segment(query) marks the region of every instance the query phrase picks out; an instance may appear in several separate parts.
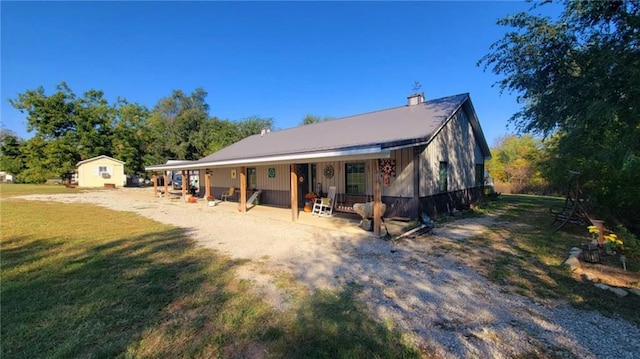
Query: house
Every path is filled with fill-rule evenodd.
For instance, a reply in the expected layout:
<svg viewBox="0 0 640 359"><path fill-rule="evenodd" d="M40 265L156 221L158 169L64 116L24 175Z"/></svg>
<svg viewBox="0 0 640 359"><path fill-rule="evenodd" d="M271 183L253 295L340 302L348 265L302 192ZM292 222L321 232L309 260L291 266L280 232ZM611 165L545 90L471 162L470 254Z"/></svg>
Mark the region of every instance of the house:
<svg viewBox="0 0 640 359"><path fill-rule="evenodd" d="M337 190L335 210L349 210L354 202L386 203L385 217L418 217L423 213L433 215L473 201L481 196L484 184L485 162L491 154L468 93L426 101L421 93L409 96L405 105L324 122L276 131L263 130L261 134L248 137L197 161L173 165L157 165L145 167L150 171L182 170L200 170L200 193L218 195L230 187L236 187L240 189L239 210L246 211L246 192L260 189L262 204L291 207L293 220L297 220L297 209L304 205L304 195L309 192L324 193L333 185Z"/></svg>
<svg viewBox="0 0 640 359"><path fill-rule="evenodd" d="M102 155L78 162L76 166L78 187L105 187L105 185L110 186L124 186L126 183L126 177L124 173L124 167L125 163L121 161L105 155Z"/></svg>
<svg viewBox="0 0 640 359"><path fill-rule="evenodd" d="M4 171L0 171L0 182L5 183L13 183L13 175Z"/></svg>

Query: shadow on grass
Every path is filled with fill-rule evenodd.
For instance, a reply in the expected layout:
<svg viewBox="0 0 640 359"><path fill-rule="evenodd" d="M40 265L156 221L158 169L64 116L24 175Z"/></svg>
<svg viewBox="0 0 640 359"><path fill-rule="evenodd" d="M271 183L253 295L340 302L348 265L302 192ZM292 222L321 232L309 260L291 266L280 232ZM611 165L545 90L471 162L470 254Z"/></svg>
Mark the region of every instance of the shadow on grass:
<svg viewBox="0 0 640 359"><path fill-rule="evenodd" d="M578 317L571 320L582 324L564 326L562 320L556 321L553 310L523 297L507 294L510 286L517 287L516 293L529 297L565 299L583 309L592 309L600 302L608 302L618 308L625 318L635 322L638 298L627 298L627 306L610 292L594 292L595 286L575 282L561 264L571 244L559 234L553 234L548 206L558 201L554 198L535 198L527 196L509 196L502 203L491 205L505 212L490 231L498 233L490 238L481 232L470 239L424 238L414 241L386 242L366 237L360 240L349 238L335 242L337 257L322 263L318 260L311 269L301 259L295 267L300 268L295 276L312 287L321 286L330 277L350 289L327 296L338 303L342 296L365 300L370 309L378 318L401 318L403 331L419 337L421 354L426 356L477 357L529 357L533 358L597 356L602 354L599 338L584 335L580 330L580 325L592 325L596 331L603 327L589 321L593 316ZM300 323L327 321L327 330L333 337L340 338L355 329L334 324L319 304L300 315ZM634 352L632 345L620 343L617 354L628 355ZM323 345L319 338L303 338L296 341L316 346ZM500 285L487 285L485 275ZM306 356L305 347L292 356ZM482 262L484 269L478 273L476 261ZM319 291L316 298L324 298L328 295ZM375 326L366 333L377 333ZM325 352L326 358L336 353ZM387 337L393 337L393 333L386 332ZM320 258L324 253L311 256ZM404 355L402 350L393 354Z"/></svg>
<svg viewBox="0 0 640 359"><path fill-rule="evenodd" d="M234 262L226 262L214 268L198 253L187 253L192 246L179 228L111 241L107 244L77 243L71 245L60 238L44 238L30 241L26 238L10 238L11 247L2 249L2 339L2 357L112 357L121 354L130 344L140 340L145 330L166 320L168 306L183 297L189 298L206 282L219 286L222 290L228 280L227 272L234 266ZM216 297L224 302L224 292ZM19 241L27 242L21 246L14 245Z"/></svg>
<svg viewBox="0 0 640 359"><path fill-rule="evenodd" d="M267 356L284 357L418 357L414 350L402 343L399 333L369 318L354 296L359 289L353 285L336 292L321 291L301 301L299 308L284 313L275 311L251 290L251 282L235 279L234 269L246 261L229 259L197 246L186 235L190 231L162 225L131 214L88 205L64 204L53 206L37 202L12 202L10 206L2 206L2 274L0 312L2 317L1 338L1 358L132 357L263 357ZM31 213L41 213L39 221L32 221Z"/></svg>
<svg viewBox="0 0 640 359"><path fill-rule="evenodd" d="M588 233L585 226L572 224L568 224L556 232L553 223L553 218L549 215L548 208L553 205L563 204L562 198L520 195L509 195L505 197L505 212L500 217L500 221L519 223L527 229L510 231L505 239L509 246L509 250L495 250L496 258L490 265L489 277L501 284L507 284L517 288L516 292L534 297L566 300L578 309L589 310L596 310L611 317L621 317L640 325L640 313L636 309L640 304L640 297L633 295L621 298L608 291L604 291L596 287L590 281L580 282L573 278L568 268L563 263L567 259L570 247L577 247L588 239ZM488 244L485 240L482 244Z"/></svg>
<svg viewBox="0 0 640 359"><path fill-rule="evenodd" d="M403 343L400 332L371 319L366 309L356 297L361 288L357 284L350 283L340 290L317 290L308 301L304 302L298 310L293 336L285 339L287 349L284 357L301 358L418 358L419 354L417 350Z"/></svg>

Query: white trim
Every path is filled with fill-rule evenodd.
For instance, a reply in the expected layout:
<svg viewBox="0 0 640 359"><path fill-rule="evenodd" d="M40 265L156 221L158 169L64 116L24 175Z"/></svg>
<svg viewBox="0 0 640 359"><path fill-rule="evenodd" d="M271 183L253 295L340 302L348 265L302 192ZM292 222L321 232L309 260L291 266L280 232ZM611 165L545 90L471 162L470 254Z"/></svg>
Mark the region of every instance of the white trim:
<svg viewBox="0 0 640 359"><path fill-rule="evenodd" d="M345 160L358 159L389 158L391 151L386 149L382 150L379 146L347 150L338 150L300 154L290 154L270 156L261 158L251 158L204 162L197 162L181 165L158 165L145 167L146 171L153 170L190 169L196 168L215 167L231 167L241 165L267 165L287 163L293 163L302 160L309 163L320 162L338 157Z"/></svg>
<svg viewBox="0 0 640 359"><path fill-rule="evenodd" d="M76 164L76 167L78 167L83 164L87 163L100 159L108 159L121 164L123 165L126 163L124 162L119 160L105 155L102 155L98 156L81 161Z"/></svg>

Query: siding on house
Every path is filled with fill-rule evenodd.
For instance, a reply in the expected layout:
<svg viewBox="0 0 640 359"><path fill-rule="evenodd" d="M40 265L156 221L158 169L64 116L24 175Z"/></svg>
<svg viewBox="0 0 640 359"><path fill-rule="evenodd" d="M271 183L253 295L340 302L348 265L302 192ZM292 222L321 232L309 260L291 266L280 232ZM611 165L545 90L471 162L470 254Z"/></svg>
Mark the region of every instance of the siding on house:
<svg viewBox="0 0 640 359"><path fill-rule="evenodd" d="M439 170L440 162L448 162L447 192L457 191L469 188L475 187L475 164L484 164L484 159L480 145L474 135L472 127L464 110L460 109L422 153L421 160L420 197L430 196L440 194L439 187Z"/></svg>
<svg viewBox="0 0 640 359"><path fill-rule="evenodd" d="M395 160L396 168L396 177L391 179L390 186L382 186L382 195L384 196L401 197L412 198L414 193L413 184L414 179L413 158L414 157L413 148L404 148L404 149L392 151L391 158Z"/></svg>

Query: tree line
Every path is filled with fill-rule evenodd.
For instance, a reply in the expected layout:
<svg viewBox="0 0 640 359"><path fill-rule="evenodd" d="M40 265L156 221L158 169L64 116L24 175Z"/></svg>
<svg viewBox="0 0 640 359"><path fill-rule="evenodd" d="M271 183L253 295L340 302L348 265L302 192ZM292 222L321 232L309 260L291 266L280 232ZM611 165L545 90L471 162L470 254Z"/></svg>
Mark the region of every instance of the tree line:
<svg viewBox="0 0 640 359"><path fill-rule="evenodd" d="M119 97L111 104L100 90L89 90L80 96L76 95L66 83L62 82L56 88L55 93L47 95L43 87L25 91L9 101L12 106L26 114L27 130L34 133L32 138L21 139L11 131L2 128L0 140L0 166L3 170L13 174L20 183L41 183L50 178L63 178L74 172L76 164L80 161L100 155L110 156L126 163L125 170L127 174L145 176L144 166L163 163L170 159L196 160L253 134L259 134L262 128L274 128L274 119L254 116L238 121L223 120L209 114L209 107L206 101L207 92L200 87L189 94L174 89L171 95L160 99L152 109Z"/></svg>
<svg viewBox="0 0 640 359"><path fill-rule="evenodd" d="M544 0L533 4L529 12L522 12L499 19L497 24L509 28L504 37L493 44L489 53L477 63L502 78L496 83L501 90L516 94L521 109L510 119L521 133L532 133L544 139L544 148L539 153L544 178L550 183L558 185L567 182L569 170L580 172L584 191L597 201L598 207L640 232L640 72L640 1L595 1L565 0L561 14L555 17L540 15L537 11L550 2Z"/></svg>

